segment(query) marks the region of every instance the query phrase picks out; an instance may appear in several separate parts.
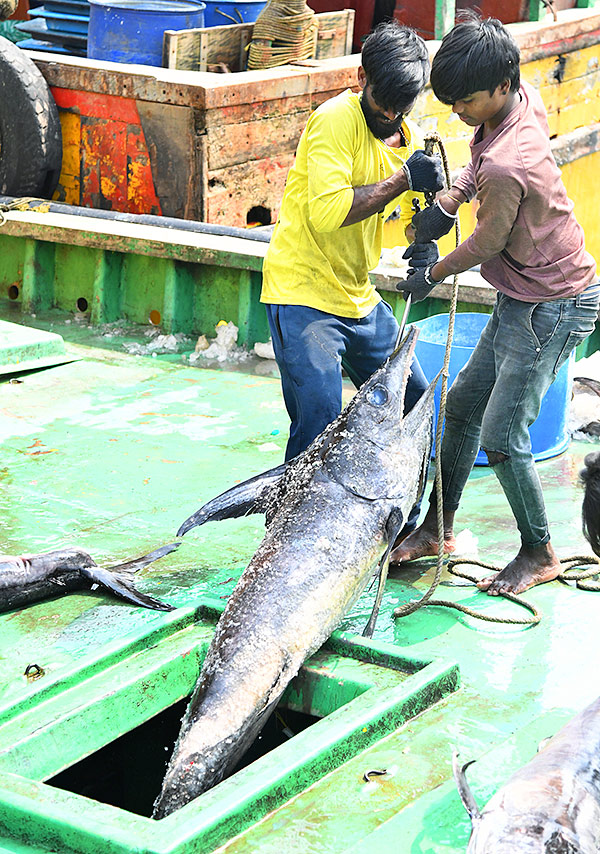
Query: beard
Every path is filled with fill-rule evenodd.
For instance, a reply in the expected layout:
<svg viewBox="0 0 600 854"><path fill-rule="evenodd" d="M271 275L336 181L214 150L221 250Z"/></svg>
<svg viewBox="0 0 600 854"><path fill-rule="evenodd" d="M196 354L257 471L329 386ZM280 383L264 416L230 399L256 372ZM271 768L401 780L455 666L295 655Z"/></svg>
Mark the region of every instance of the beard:
<svg viewBox="0 0 600 854"><path fill-rule="evenodd" d="M372 134L379 139L386 139L392 136L400 130L404 117L401 113L396 120L389 122L384 122L378 119L371 107L369 105L366 98L363 93L360 100L362 111L367 125Z"/></svg>

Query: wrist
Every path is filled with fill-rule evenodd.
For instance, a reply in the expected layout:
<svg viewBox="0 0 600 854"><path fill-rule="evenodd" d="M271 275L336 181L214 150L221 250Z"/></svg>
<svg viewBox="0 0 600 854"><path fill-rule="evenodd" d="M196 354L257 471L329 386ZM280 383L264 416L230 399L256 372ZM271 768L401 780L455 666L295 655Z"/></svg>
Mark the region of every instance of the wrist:
<svg viewBox="0 0 600 854"><path fill-rule="evenodd" d="M410 174L403 165L403 167L393 174L389 180L393 183L394 189L398 194L412 189Z"/></svg>
<svg viewBox="0 0 600 854"><path fill-rule="evenodd" d="M445 277L442 266L439 262L435 262L427 267L425 271L425 277L429 284L434 285L439 284L444 281Z"/></svg>
<svg viewBox="0 0 600 854"><path fill-rule="evenodd" d="M445 194L435 201L437 206L446 216L456 219L458 215L458 209L460 206L460 202L452 196Z"/></svg>

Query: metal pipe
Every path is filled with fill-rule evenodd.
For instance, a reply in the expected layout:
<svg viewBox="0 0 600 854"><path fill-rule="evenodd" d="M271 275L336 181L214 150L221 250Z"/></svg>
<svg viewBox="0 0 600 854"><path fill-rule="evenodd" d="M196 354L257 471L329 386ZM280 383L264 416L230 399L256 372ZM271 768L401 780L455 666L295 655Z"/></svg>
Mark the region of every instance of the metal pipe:
<svg viewBox="0 0 600 854"><path fill-rule="evenodd" d="M28 200L30 207L36 207L41 202L49 205L49 211L55 213L89 217L133 224L154 226L168 229L233 237L262 242L270 242L273 226L264 226L248 229L169 217L144 214L134 214L91 208L80 207L39 199ZM0 206L5 205L13 209L19 199L14 197L0 196Z"/></svg>

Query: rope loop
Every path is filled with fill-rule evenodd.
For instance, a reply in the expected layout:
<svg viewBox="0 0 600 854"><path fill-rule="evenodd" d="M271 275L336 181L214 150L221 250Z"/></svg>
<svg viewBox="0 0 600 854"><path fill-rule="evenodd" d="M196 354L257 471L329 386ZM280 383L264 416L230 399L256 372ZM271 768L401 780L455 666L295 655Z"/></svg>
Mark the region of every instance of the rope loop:
<svg viewBox="0 0 600 854"><path fill-rule="evenodd" d="M49 212L50 208L50 201L33 197L21 197L13 199L11 203L0 203L0 228L8 221L4 214L13 210L22 211L31 211L43 213Z"/></svg>

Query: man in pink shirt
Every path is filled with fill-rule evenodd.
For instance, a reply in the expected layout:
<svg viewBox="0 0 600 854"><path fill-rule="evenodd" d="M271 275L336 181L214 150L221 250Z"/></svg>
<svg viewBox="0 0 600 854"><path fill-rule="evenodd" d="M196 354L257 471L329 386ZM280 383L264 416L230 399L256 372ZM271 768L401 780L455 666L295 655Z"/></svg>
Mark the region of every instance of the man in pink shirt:
<svg viewBox="0 0 600 854"><path fill-rule="evenodd" d="M551 543L541 486L533 460L528 429L538 415L542 399L574 347L593 331L600 302L595 262L585 249L583 232L576 219L550 148L548 126L543 103L535 88L520 82L518 46L499 21L469 14L445 36L432 64L431 84L438 100L451 105L454 113L475 131L471 144L471 163L435 205L414 216L415 242L408 251L413 269L401 290L411 293L414 302L425 298L436 282L480 264L482 276L499 291L493 313L472 355L449 390L441 455L444 508L445 552L454 552L453 518L479 448L483 448L509 502L522 538L517 556L496 575L481 580L477 586L493 595L521 592L534 585L554 579L562 569ZM392 554L392 562L398 563L437 553L436 503L434 494L423 524L399 544ZM440 260L433 242L451 229L460 204L475 198L479 201L476 229L458 248Z"/></svg>

